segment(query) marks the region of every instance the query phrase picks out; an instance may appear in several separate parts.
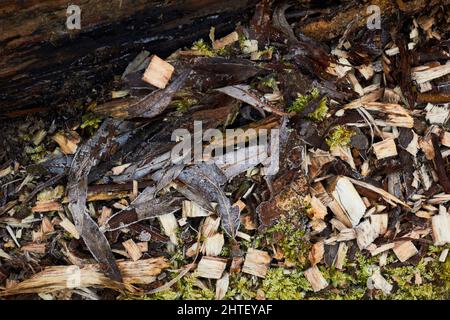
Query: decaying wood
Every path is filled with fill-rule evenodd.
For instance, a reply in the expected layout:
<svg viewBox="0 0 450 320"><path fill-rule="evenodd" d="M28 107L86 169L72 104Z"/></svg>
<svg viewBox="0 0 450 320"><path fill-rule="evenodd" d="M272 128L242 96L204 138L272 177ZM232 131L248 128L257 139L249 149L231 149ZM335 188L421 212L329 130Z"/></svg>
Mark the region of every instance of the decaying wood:
<svg viewBox="0 0 450 320"><path fill-rule="evenodd" d="M366 211L366 207L360 196L348 178L344 177L338 177L335 183L334 190L331 192L334 198L344 210L346 215L353 226L356 226L364 215Z"/></svg>
<svg viewBox="0 0 450 320"><path fill-rule="evenodd" d="M219 258L215 257L209 257L203 256L199 263L197 267L196 273L199 277L211 279L219 279L221 278L226 267L226 259Z"/></svg>
<svg viewBox="0 0 450 320"><path fill-rule="evenodd" d="M224 275L218 281L217 279L216 286L215 299L218 300L222 300L225 296L228 290L229 286L229 273L224 273Z"/></svg>
<svg viewBox="0 0 450 320"><path fill-rule="evenodd" d="M123 246L126 250L128 254L133 261L135 261L139 260L142 256L141 248L132 240L134 239L130 239L122 243Z"/></svg>
<svg viewBox="0 0 450 320"><path fill-rule="evenodd" d="M450 243L450 218L448 214L444 208L439 214L432 217L431 219L433 235L434 243L435 245L440 246Z"/></svg>
<svg viewBox="0 0 450 320"><path fill-rule="evenodd" d="M365 220L355 227L356 233L356 237L358 246L362 251L362 249L366 249L378 236L378 232L374 229L373 225L367 220Z"/></svg>
<svg viewBox="0 0 450 320"><path fill-rule="evenodd" d="M176 245L178 244L177 232L178 228L178 223L173 213L167 213L169 214L165 214L158 216L158 218L161 224L165 234L166 235L170 238L171 242Z"/></svg>
<svg viewBox="0 0 450 320"><path fill-rule="evenodd" d="M208 256L217 256L221 253L223 246L225 242L223 234L219 233L216 234L207 238L204 243L204 253Z"/></svg>
<svg viewBox="0 0 450 320"><path fill-rule="evenodd" d="M379 271L375 271L369 278L368 282L370 290L372 288L380 290L384 293L388 295L390 294L393 288L393 286L383 277Z"/></svg>
<svg viewBox="0 0 450 320"><path fill-rule="evenodd" d="M413 241L405 241L403 242L397 243L393 249L393 251L397 257L401 262L404 262L418 253L417 249L412 242Z"/></svg>
<svg viewBox="0 0 450 320"><path fill-rule="evenodd" d="M396 145L394 139L390 138L392 139L387 139L377 143L373 144L373 145L374 152L378 160L398 155Z"/></svg>
<svg viewBox="0 0 450 320"><path fill-rule="evenodd" d="M267 252L250 248L247 252L242 270L242 272L257 276L261 278L265 278L268 270L271 259L270 255Z"/></svg>
<svg viewBox="0 0 450 320"><path fill-rule="evenodd" d="M154 54L150 59L150 63L144 73L142 80L160 89L164 89L171 78L173 73L175 69L171 64L163 60Z"/></svg>
<svg viewBox="0 0 450 320"><path fill-rule="evenodd" d="M317 266L313 266L305 271L305 276L311 285L313 289L314 292L317 292L327 287L328 283L322 274Z"/></svg>
<svg viewBox="0 0 450 320"><path fill-rule="evenodd" d="M98 287L109 288L115 290L120 290L123 286L106 277L102 272L99 265L85 265L79 267L74 265L72 266L57 266L49 267L38 273L29 279L23 281L14 286L0 292L0 296L6 296L29 293L48 293L68 289L92 287ZM131 285L136 284L149 284L156 280L156 276L169 266L168 262L162 257L135 261L118 261L118 266L123 277L123 281L128 290L134 291Z"/></svg>

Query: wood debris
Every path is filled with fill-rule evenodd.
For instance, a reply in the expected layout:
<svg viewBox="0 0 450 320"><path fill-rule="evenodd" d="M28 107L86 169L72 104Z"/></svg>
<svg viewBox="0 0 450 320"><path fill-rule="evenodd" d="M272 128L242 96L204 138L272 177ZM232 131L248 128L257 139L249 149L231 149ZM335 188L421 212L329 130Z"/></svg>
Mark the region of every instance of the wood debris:
<svg viewBox="0 0 450 320"><path fill-rule="evenodd" d="M377 159L382 159L398 155L396 145L394 139L390 138L392 139L387 139L377 143L373 145L375 155L376 155Z"/></svg>
<svg viewBox="0 0 450 320"><path fill-rule="evenodd" d="M143 76L142 80L160 89L164 89L170 80L175 69L173 66L155 55L150 58L150 62Z"/></svg>
<svg viewBox="0 0 450 320"><path fill-rule="evenodd" d="M311 285L313 289L314 293L324 289L328 286L328 283L320 271L317 266L314 266L305 271L305 276Z"/></svg>
<svg viewBox="0 0 450 320"><path fill-rule="evenodd" d="M242 272L254 275L261 278L265 278L268 270L271 259L270 255L267 252L250 248L247 253L245 257L244 266L243 264Z"/></svg>
<svg viewBox="0 0 450 320"><path fill-rule="evenodd" d="M135 261L139 260L142 256L141 248L132 240L134 239L130 239L122 243L123 246L132 260Z"/></svg>
<svg viewBox="0 0 450 320"><path fill-rule="evenodd" d="M221 278L226 267L226 259L219 258L215 257L209 257L203 256L198 265L196 271L197 276L199 277L211 279L219 279Z"/></svg>

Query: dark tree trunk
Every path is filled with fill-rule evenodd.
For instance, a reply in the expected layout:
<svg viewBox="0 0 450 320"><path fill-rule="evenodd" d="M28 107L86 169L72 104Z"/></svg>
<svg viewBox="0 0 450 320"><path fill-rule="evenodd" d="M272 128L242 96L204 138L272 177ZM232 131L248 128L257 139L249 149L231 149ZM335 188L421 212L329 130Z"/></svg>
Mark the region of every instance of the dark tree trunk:
<svg viewBox="0 0 450 320"><path fill-rule="evenodd" d="M114 77L121 74L128 63L143 49L163 56L202 37L207 37L211 26L215 26L219 35L227 33L234 29L236 23L250 13L256 1L248 0L184 0L167 1L123 0L102 1L98 0L83 0L70 2L81 7L81 30L75 31L67 30L66 25L68 2L59 0L45 0L13 1L0 2L0 118L15 117L31 113L59 108L81 101L87 97L101 98L104 91L110 88Z"/></svg>

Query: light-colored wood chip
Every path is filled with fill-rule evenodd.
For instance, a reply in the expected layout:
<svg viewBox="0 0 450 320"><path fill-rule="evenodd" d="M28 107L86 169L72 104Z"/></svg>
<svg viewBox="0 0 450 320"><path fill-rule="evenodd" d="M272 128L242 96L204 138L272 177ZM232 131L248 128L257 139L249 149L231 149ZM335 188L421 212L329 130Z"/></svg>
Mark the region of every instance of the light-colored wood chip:
<svg viewBox="0 0 450 320"><path fill-rule="evenodd" d="M219 217L209 216L205 218L201 232L202 232L203 237L207 238L215 234L217 231L220 225L220 219Z"/></svg>
<svg viewBox="0 0 450 320"><path fill-rule="evenodd" d="M68 219L65 217L64 216L60 222L59 221L59 226L60 226L70 234L76 239L80 239L80 235L77 229L73 223Z"/></svg>
<svg viewBox="0 0 450 320"><path fill-rule="evenodd" d="M337 254L335 264L336 269L341 270L345 267L344 266L348 249L348 247L345 242L341 242L339 245Z"/></svg>
<svg viewBox="0 0 450 320"><path fill-rule="evenodd" d="M80 143L81 139L81 137L74 131L70 131L72 132L59 132L55 134L52 138L59 146L61 150L64 154L75 154L79 143Z"/></svg>
<svg viewBox="0 0 450 320"><path fill-rule="evenodd" d="M312 265L315 265L321 262L323 258L324 254L324 243L322 242L318 242L314 244L313 244L309 255L309 259Z"/></svg>
<svg viewBox="0 0 450 320"><path fill-rule="evenodd" d="M24 245L21 248L22 251L31 252L33 253L44 254L46 253L46 245L43 243L38 244L36 243L32 243Z"/></svg>
<svg viewBox="0 0 450 320"><path fill-rule="evenodd" d="M214 41L213 43L213 47L215 50L224 48L226 46L238 41L239 40L239 36L237 32L235 31L231 33L220 39Z"/></svg>
<svg viewBox="0 0 450 320"><path fill-rule="evenodd" d="M49 218L47 217L43 217L41 224L41 230L44 235L50 233L54 231L54 228Z"/></svg>
<svg viewBox="0 0 450 320"><path fill-rule="evenodd" d="M220 279L226 267L227 260L222 258L212 257L203 256L199 263L197 267L196 274L199 277L211 279Z"/></svg>
<svg viewBox="0 0 450 320"><path fill-rule="evenodd" d="M148 247L148 242L146 241L144 242L139 242L135 244L139 247L139 248L142 253L143 253L147 252L149 248Z"/></svg>
<svg viewBox="0 0 450 320"><path fill-rule="evenodd" d="M142 78L142 80L160 89L164 89L168 83L171 78L174 71L174 67L172 65L155 55L153 55L150 60L150 62Z"/></svg>
<svg viewBox="0 0 450 320"><path fill-rule="evenodd" d="M411 74L412 79L418 83L418 84L430 81L444 76L448 74L450 74L450 62L449 60L446 64L437 66L435 67L430 67L424 66L424 68L420 68L420 70L414 71Z"/></svg>
<svg viewBox="0 0 450 320"><path fill-rule="evenodd" d="M111 217L112 213L112 209L104 206L101 211L100 217L98 218L98 222L99 226L101 226L105 225L106 221Z"/></svg>
<svg viewBox="0 0 450 320"><path fill-rule="evenodd" d="M311 285L313 289L314 292L317 292L327 287L328 283L320 271L317 266L313 266L304 272L304 274L307 279Z"/></svg>
<svg viewBox="0 0 450 320"><path fill-rule="evenodd" d="M441 144L447 147L450 147L450 132L444 132L442 135L441 140Z"/></svg>
<svg viewBox="0 0 450 320"><path fill-rule="evenodd" d="M218 281L217 279L216 286L215 299L218 300L222 300L225 296L228 290L229 284L229 275L226 271L223 276Z"/></svg>
<svg viewBox="0 0 450 320"><path fill-rule="evenodd" d="M142 253L140 247L131 239L128 240L122 243L122 244L125 249L132 260L135 261L139 260L142 256Z"/></svg>
<svg viewBox="0 0 450 320"><path fill-rule="evenodd" d="M388 214L375 214L370 216L370 222L371 220L372 227L379 237L385 234L387 230L388 224Z"/></svg>
<svg viewBox="0 0 450 320"><path fill-rule="evenodd" d="M447 249L444 249L441 253L439 257L439 262L445 262L447 258L449 251L448 247Z"/></svg>
<svg viewBox="0 0 450 320"><path fill-rule="evenodd" d="M177 235L178 223L173 213L157 216L162 226L165 235L167 235L170 239L173 244L177 245L178 243Z"/></svg>
<svg viewBox="0 0 450 320"><path fill-rule="evenodd" d="M224 237L222 233L216 233L216 234L210 237L206 238L205 242L204 243L204 253L208 256L219 256L222 250L224 243Z"/></svg>
<svg viewBox="0 0 450 320"><path fill-rule="evenodd" d="M46 202L37 202L32 208L32 212L43 212L60 211L60 212L64 211L64 209L60 202L53 201L48 201Z"/></svg>
<svg viewBox="0 0 450 320"><path fill-rule="evenodd" d="M265 278L268 270L271 259L270 255L267 252L250 248L247 253L245 259L243 267L242 272L254 275L261 278Z"/></svg>
<svg viewBox="0 0 450 320"><path fill-rule="evenodd" d="M91 264L80 267L74 265L68 266L54 266L46 268L32 277L8 288L4 291L0 291L0 296L6 296L33 293L47 293L69 289L95 287L102 287L120 291L123 290L122 286L116 282L110 280L101 270L100 266ZM123 282L128 290L133 290L130 284L138 284L145 285L154 282L156 278L162 271L170 266L164 257L155 258L136 261L118 261L117 264L123 278Z"/></svg>
<svg viewBox="0 0 450 320"><path fill-rule="evenodd" d="M391 138L379 142L374 144L373 145L374 152L378 160L398 155L396 146L395 142L393 138Z"/></svg>
<svg viewBox="0 0 450 320"><path fill-rule="evenodd" d="M450 217L448 213L444 211L439 213L431 218L432 226L432 233L435 246L441 246L450 243Z"/></svg>
<svg viewBox="0 0 450 320"><path fill-rule="evenodd" d="M417 249L412 242L413 241L407 241L403 242L397 243L393 249L393 251L397 257L400 261L400 262L404 262L406 261L418 253Z"/></svg>
<svg viewBox="0 0 450 320"><path fill-rule="evenodd" d="M368 288L371 289L377 289L388 295L390 294L393 288L393 286L383 277L379 271L375 271L369 278L367 284L368 282Z"/></svg>
<svg viewBox="0 0 450 320"><path fill-rule="evenodd" d="M367 220L366 220L362 222L356 227L355 227L357 243L360 250L365 249L377 238L378 234L374 229L371 223Z"/></svg>
<svg viewBox="0 0 450 320"><path fill-rule="evenodd" d="M182 204L182 216L186 218L205 217L206 217L212 214L213 213L204 209L194 202L193 201L185 200Z"/></svg>
<svg viewBox="0 0 450 320"><path fill-rule="evenodd" d="M344 210L346 215L352 226L356 226L364 215L366 211L366 207L362 199L349 179L345 177L337 177L332 194L334 198ZM342 222L347 225L346 220L342 221L338 216L336 217Z"/></svg>
<svg viewBox="0 0 450 320"><path fill-rule="evenodd" d="M310 209L308 211L308 215L313 218L323 220L327 214L327 208L319 199L314 196L312 196L310 202L309 200L310 205Z"/></svg>

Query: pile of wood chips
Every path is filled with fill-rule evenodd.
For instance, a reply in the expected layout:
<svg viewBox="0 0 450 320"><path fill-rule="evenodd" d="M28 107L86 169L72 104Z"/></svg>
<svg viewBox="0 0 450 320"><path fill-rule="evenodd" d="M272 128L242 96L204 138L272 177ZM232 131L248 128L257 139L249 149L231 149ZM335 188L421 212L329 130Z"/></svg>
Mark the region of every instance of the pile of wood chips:
<svg viewBox="0 0 450 320"><path fill-rule="evenodd" d="M217 29L188 48L181 48L165 59L144 51L131 61L109 101L98 101L87 108L84 117L49 129L25 123L29 138L23 141L28 160L6 159L0 167L0 297L31 295L45 299L168 298L177 299L211 298L220 299L399 299L446 299L450 285L450 105L449 11L442 1L415 1L415 6L382 2L380 29L366 26L366 6L356 2L346 7L323 8L313 3L290 5L263 1L256 6L254 19L216 40ZM230 147L224 156L213 155L197 163L187 155L186 161L172 162L171 154L186 140L173 139L172 133L179 128L192 133L195 121L201 121L203 129L243 129L233 137L203 141L203 147ZM279 138L269 134L271 148L249 147L243 158L249 130L264 131L279 132ZM277 172L265 174L266 162L279 160ZM293 293L276 292L274 283L280 283ZM229 163L226 157L242 159ZM281 268L282 278L275 278Z"/></svg>

